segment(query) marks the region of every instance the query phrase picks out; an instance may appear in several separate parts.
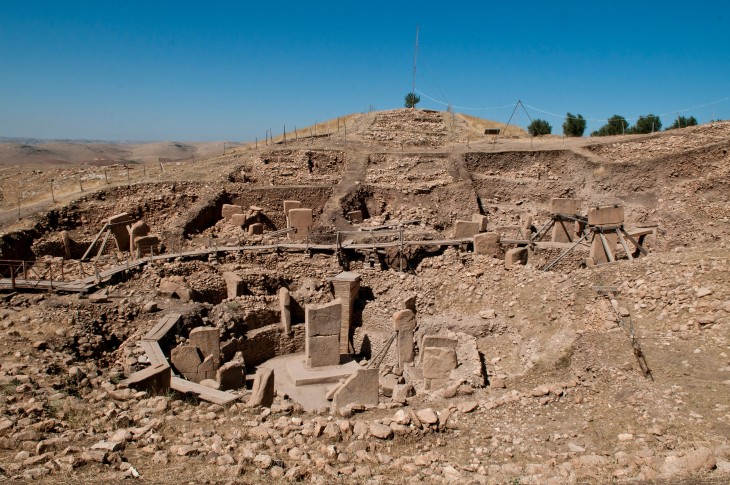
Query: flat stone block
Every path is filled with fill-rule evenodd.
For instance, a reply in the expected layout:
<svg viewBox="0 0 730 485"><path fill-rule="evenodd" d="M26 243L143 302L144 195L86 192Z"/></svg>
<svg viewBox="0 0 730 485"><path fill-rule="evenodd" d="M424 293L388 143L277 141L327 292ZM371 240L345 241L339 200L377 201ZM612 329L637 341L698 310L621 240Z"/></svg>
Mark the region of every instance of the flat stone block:
<svg viewBox="0 0 730 485"><path fill-rule="evenodd" d="M321 366L338 365L340 362L340 348L339 335L333 335L329 336L307 337L305 343L305 352L307 365L312 368Z"/></svg>
<svg viewBox="0 0 730 485"><path fill-rule="evenodd" d="M217 327L196 327L189 333L189 344L194 346L199 349L203 357L212 356L216 362L220 363L220 333Z"/></svg>
<svg viewBox="0 0 730 485"><path fill-rule="evenodd" d="M486 215L478 214L473 214L472 216L472 220L473 222L477 222L479 225L479 232L483 232L487 231L488 218Z"/></svg>
<svg viewBox="0 0 730 485"><path fill-rule="evenodd" d="M255 377L251 395L248 402L249 406L262 406L269 407L273 404L274 398L274 370L266 368L260 368Z"/></svg>
<svg viewBox="0 0 730 485"><path fill-rule="evenodd" d="M223 204L221 210L221 217L228 221L233 214L243 214L243 210L242 206L238 205L227 204Z"/></svg>
<svg viewBox="0 0 730 485"><path fill-rule="evenodd" d="M227 287L227 297L230 299L242 296L245 290L245 284L240 276L233 272L223 272L222 275Z"/></svg>
<svg viewBox="0 0 730 485"><path fill-rule="evenodd" d="M238 214L232 214L227 220L228 224L232 226L239 227L243 227L247 220L247 218L245 214L241 213L236 213Z"/></svg>
<svg viewBox="0 0 730 485"><path fill-rule="evenodd" d="M580 199L564 198L552 198L550 204L550 211L552 214L579 215L581 210L582 202Z"/></svg>
<svg viewBox="0 0 730 485"><path fill-rule="evenodd" d="M623 206L600 206L598 207L591 207L588 211L588 225L616 225L623 224L625 218Z"/></svg>
<svg viewBox="0 0 730 485"><path fill-rule="evenodd" d="M469 238L479 233L480 223L478 222L469 221L457 220L454 226L454 238Z"/></svg>
<svg viewBox="0 0 730 485"><path fill-rule="evenodd" d="M414 313L410 310L401 310L394 313L392 318L394 330L399 332L406 331L413 332L416 327L416 317Z"/></svg>
<svg viewBox="0 0 730 485"><path fill-rule="evenodd" d="M516 265L523 265L527 264L528 256L528 249L523 247L519 247L517 248L513 248L506 252L505 257L505 268L510 268Z"/></svg>
<svg viewBox="0 0 730 485"><path fill-rule="evenodd" d="M371 369L367 369L361 368L351 375L335 393L333 397L333 404L336 409L340 409L350 404L375 405L379 404L379 369L375 368Z"/></svg>
<svg viewBox="0 0 730 485"><path fill-rule="evenodd" d="M443 347L426 347L423 349L422 362L422 370L424 379L448 379L452 370L456 368L457 364L457 358L455 349Z"/></svg>
<svg viewBox="0 0 730 485"><path fill-rule="evenodd" d="M426 335L422 337L421 348L432 347L439 347L455 349L458 343L457 339L453 338L436 335Z"/></svg>
<svg viewBox="0 0 730 485"><path fill-rule="evenodd" d="M289 215L289 211L292 209L297 209L301 208L302 204L300 201L294 200L284 200L283 203L285 215L287 218Z"/></svg>
<svg viewBox="0 0 730 485"><path fill-rule="evenodd" d="M398 350L399 364L401 367L406 363L412 363L415 359L414 331L412 330L405 329L398 331L395 344Z"/></svg>
<svg viewBox="0 0 730 485"><path fill-rule="evenodd" d="M170 386L171 378L171 367L166 363L151 366L132 374L126 379L121 382L121 385L142 391L153 392L159 392L167 390Z"/></svg>
<svg viewBox="0 0 730 485"><path fill-rule="evenodd" d="M224 390L240 389L245 383L245 367L243 361L231 361L220 367L216 373L216 380L219 385L219 389Z"/></svg>
<svg viewBox="0 0 730 485"><path fill-rule="evenodd" d="M338 298L331 302L323 304L309 304L305 305L305 334L307 339L318 336L335 336L339 339L341 327L342 311L342 301Z"/></svg>
<svg viewBox="0 0 730 485"><path fill-rule="evenodd" d="M504 253L500 242L501 237L499 233L495 232L486 232L474 235L474 252L477 254L485 255L498 258Z"/></svg>
<svg viewBox="0 0 730 485"><path fill-rule="evenodd" d="M249 226L248 230L248 234L251 235L262 235L264 232L264 225L261 223L254 223Z"/></svg>
<svg viewBox="0 0 730 485"><path fill-rule="evenodd" d="M306 208L299 208L295 209L291 209L288 213L289 220L292 227L311 227L313 223L313 213L312 209Z"/></svg>
<svg viewBox="0 0 730 485"><path fill-rule="evenodd" d="M295 386L315 385L320 384L336 383L347 377L360 368L359 364L347 356L343 356L343 364L312 368L306 367L304 358L291 361L287 365L287 372Z"/></svg>

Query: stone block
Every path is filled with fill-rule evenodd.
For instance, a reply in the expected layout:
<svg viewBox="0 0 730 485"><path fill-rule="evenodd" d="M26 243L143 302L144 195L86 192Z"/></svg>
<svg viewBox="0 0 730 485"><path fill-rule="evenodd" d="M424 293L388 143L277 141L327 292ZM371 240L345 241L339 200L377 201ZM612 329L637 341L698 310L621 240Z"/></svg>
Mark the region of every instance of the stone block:
<svg viewBox="0 0 730 485"><path fill-rule="evenodd" d="M339 339L341 326L342 303L339 298L330 302L322 304L307 304L305 307L305 330L306 338L321 336L335 336Z"/></svg>
<svg viewBox="0 0 730 485"><path fill-rule="evenodd" d="M244 212L243 207L239 205L223 204L221 210L221 217L227 221L229 220L232 215L237 214L243 214Z"/></svg>
<svg viewBox="0 0 730 485"><path fill-rule="evenodd" d="M582 203L581 199L563 198L552 198L550 202L550 210L551 214L578 215L580 214Z"/></svg>
<svg viewBox="0 0 730 485"><path fill-rule="evenodd" d="M519 247L508 250L505 255L505 268L509 269L516 265L523 265L527 264L528 258L528 249L524 247Z"/></svg>
<svg viewBox="0 0 730 485"><path fill-rule="evenodd" d="M141 220L134 223L128 227L129 238L130 244L130 251L135 254L136 248L134 243L136 238L140 237L145 236L150 233L150 227L145 221Z"/></svg>
<svg viewBox="0 0 730 485"><path fill-rule="evenodd" d="M353 211L350 211L346 213L347 217L352 223L357 224L362 223L363 221L363 215L361 210L357 210Z"/></svg>
<svg viewBox="0 0 730 485"><path fill-rule="evenodd" d="M220 367L216 373L216 380L219 384L219 389L226 391L229 390L239 389L245 385L245 366L243 361L230 361Z"/></svg>
<svg viewBox="0 0 730 485"><path fill-rule="evenodd" d="M259 369L254 379L251 395L248 402L249 406L262 406L269 407L273 404L274 398L274 369L260 368Z"/></svg>
<svg viewBox="0 0 730 485"><path fill-rule="evenodd" d="M341 348L340 350L342 354L347 354L354 350L351 345L350 340L350 331L352 324L354 305L359 293L361 275L357 273L345 271L338 274L332 280L332 285L334 292L336 298L342 300L341 330L340 328L341 342Z"/></svg>
<svg viewBox="0 0 730 485"><path fill-rule="evenodd" d="M240 276L233 272L225 272L221 274L227 286L227 297L231 299L235 298L244 294L246 288L244 282Z"/></svg>
<svg viewBox="0 0 730 485"><path fill-rule="evenodd" d="M61 241L63 245L64 249L64 259L71 259L72 253L71 251L72 247L72 242L68 232L69 231L63 230L60 234Z"/></svg>
<svg viewBox="0 0 730 485"><path fill-rule="evenodd" d="M479 233L487 231L488 218L486 215L478 214L473 214L472 217L472 221L475 222L479 223Z"/></svg>
<svg viewBox="0 0 730 485"><path fill-rule="evenodd" d="M202 358L198 349L191 345L181 345L172 349L170 356L170 361L176 370L189 380L193 380L197 376L198 368L202 362Z"/></svg>
<svg viewBox="0 0 730 485"><path fill-rule="evenodd" d="M454 226L454 232L453 236L455 239L464 238L469 238L479 233L480 222L469 221L457 220Z"/></svg>
<svg viewBox="0 0 730 485"><path fill-rule="evenodd" d="M119 251L128 251L130 248L130 239L129 232L126 225L131 225L134 221L133 217L127 213L120 213L107 219L112 235Z"/></svg>
<svg viewBox="0 0 730 485"><path fill-rule="evenodd" d="M490 256L494 258L502 257L503 251L500 241L501 237L499 233L495 232L486 232L484 233L476 234L474 237L474 252L478 254Z"/></svg>
<svg viewBox="0 0 730 485"><path fill-rule="evenodd" d="M155 235L144 235L146 236L135 237L133 245L135 249L139 254L140 256L153 255L160 255L160 241L159 236Z"/></svg>
<svg viewBox="0 0 730 485"><path fill-rule="evenodd" d="M159 392L166 391L170 386L172 372L170 366L166 363L162 363L156 365L150 366L140 371L134 373L120 383L121 386L131 388L142 391L151 392Z"/></svg>
<svg viewBox="0 0 730 485"><path fill-rule="evenodd" d="M395 343L396 345L399 367L403 368L405 364L414 362L415 358L414 331L412 330L399 330L397 334Z"/></svg>
<svg viewBox="0 0 730 485"><path fill-rule="evenodd" d="M551 239L552 242L565 243L573 242L576 235L576 223L572 221L561 220L557 220L553 226L552 230Z"/></svg>
<svg viewBox="0 0 730 485"><path fill-rule="evenodd" d="M401 310L394 313L392 318L394 330L397 331L409 331L414 332L416 325L416 317L413 311L409 310Z"/></svg>
<svg viewBox="0 0 730 485"><path fill-rule="evenodd" d="M424 379L448 379L452 370L457 367L457 361L456 350L452 348L442 347L426 347L423 349L422 362L422 371Z"/></svg>
<svg viewBox="0 0 730 485"><path fill-rule="evenodd" d="M198 383L205 379L216 379L216 374L219 368L219 361L215 359L213 355L208 355L198 367L197 374L196 378L192 379L194 381Z"/></svg>
<svg viewBox="0 0 730 485"><path fill-rule="evenodd" d="M588 225L616 225L623 224L625 216L623 206L600 206L598 207L590 207L588 211Z"/></svg>
<svg viewBox="0 0 730 485"><path fill-rule="evenodd" d="M248 234L251 235L262 235L264 232L264 225L261 223L253 223L249 225L248 230Z"/></svg>
<svg viewBox="0 0 730 485"><path fill-rule="evenodd" d="M589 258L591 258L594 265L609 262L608 256L603 245L599 235L595 233L589 252ZM607 241L612 256L615 257L618 240L618 236L614 233L608 233L604 235Z"/></svg>
<svg viewBox="0 0 730 485"><path fill-rule="evenodd" d="M377 405L379 402L379 369L375 368L371 369L364 369L359 369L353 374L347 378L340 388L334 393L333 400L333 407L337 409L341 409L349 405Z"/></svg>
<svg viewBox="0 0 730 485"><path fill-rule="evenodd" d="M242 213L237 213L239 214L232 214L227 220L228 224L232 226L238 227L242 227L246 224L247 219L246 215Z"/></svg>
<svg viewBox="0 0 730 485"><path fill-rule="evenodd" d="M279 306L281 314L280 321L282 331L288 336L291 332L292 319L291 312L291 296L289 291L286 287L281 287L278 292L279 298Z"/></svg>
<svg viewBox="0 0 730 485"><path fill-rule="evenodd" d="M332 335L328 336L319 336L306 338L305 343L305 354L307 366L311 368L318 367L336 365L340 365L340 346L339 335Z"/></svg>
<svg viewBox="0 0 730 485"><path fill-rule="evenodd" d="M199 349L203 357L212 356L217 363L216 369L220 362L220 333L217 327L196 327L189 333L189 344Z"/></svg>
<svg viewBox="0 0 730 485"><path fill-rule="evenodd" d="M312 209L302 208L290 209L288 215L289 226L295 228L295 232L289 234L291 239L300 240L306 239L313 224L313 213Z"/></svg>
<svg viewBox="0 0 730 485"><path fill-rule="evenodd" d="M294 200L285 200L283 203L285 215L288 219L289 215L289 211L292 209L298 209L302 207L302 203L300 201Z"/></svg>
<svg viewBox="0 0 730 485"><path fill-rule="evenodd" d="M403 299L403 308L411 311L415 314L416 314L417 308L417 296L415 295L411 295Z"/></svg>
<svg viewBox="0 0 730 485"><path fill-rule="evenodd" d="M436 335L424 335L421 341L421 348L432 347L439 347L455 349L458 343L457 339L454 338Z"/></svg>

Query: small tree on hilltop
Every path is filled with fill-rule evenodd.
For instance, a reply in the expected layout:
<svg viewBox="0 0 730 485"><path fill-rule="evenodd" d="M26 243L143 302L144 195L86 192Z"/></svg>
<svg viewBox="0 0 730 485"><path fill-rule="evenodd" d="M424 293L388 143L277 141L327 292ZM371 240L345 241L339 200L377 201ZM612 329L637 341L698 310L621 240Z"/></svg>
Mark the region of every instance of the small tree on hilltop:
<svg viewBox="0 0 730 485"><path fill-rule="evenodd" d="M698 123L695 117L691 116L687 118L683 116L679 116L674 122L671 126L667 127L666 130L688 127L689 126L696 126Z"/></svg>
<svg viewBox="0 0 730 485"><path fill-rule="evenodd" d="M652 114L647 114L649 115L639 117L635 124L631 129L631 133L638 134L646 134L651 133L655 131L659 131L662 125L659 117Z"/></svg>
<svg viewBox="0 0 730 485"><path fill-rule="evenodd" d="M415 107L420 101L420 97L414 93L413 92L409 92L409 93L405 95L405 107L408 108L415 108Z"/></svg>
<svg viewBox="0 0 730 485"><path fill-rule="evenodd" d="M563 132L565 136L572 137L582 137L585 131L586 127L586 120L580 114L574 115L569 112L566 115L565 121L563 124Z"/></svg>
<svg viewBox="0 0 730 485"><path fill-rule="evenodd" d="M530 135L534 136L538 136L550 134L552 130L552 126L545 120L539 119L534 119L528 127L528 131Z"/></svg>
<svg viewBox="0 0 730 485"><path fill-rule="evenodd" d="M628 127L628 123L624 117L619 115L614 115L606 121L608 122L598 130L591 133L591 136L602 136L619 135L625 133Z"/></svg>

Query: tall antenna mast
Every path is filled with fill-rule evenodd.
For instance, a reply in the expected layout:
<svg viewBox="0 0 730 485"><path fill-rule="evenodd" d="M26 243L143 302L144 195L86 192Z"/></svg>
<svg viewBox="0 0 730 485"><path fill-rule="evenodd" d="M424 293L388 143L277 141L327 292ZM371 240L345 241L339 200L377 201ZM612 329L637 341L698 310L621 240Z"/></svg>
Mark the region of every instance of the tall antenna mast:
<svg viewBox="0 0 730 485"><path fill-rule="evenodd" d="M413 75L412 86L412 100L415 100L415 94L416 72L416 67L418 48L418 43L419 31L420 27L417 23L416 33L416 37L414 51ZM414 102L412 108L415 108L415 104Z"/></svg>

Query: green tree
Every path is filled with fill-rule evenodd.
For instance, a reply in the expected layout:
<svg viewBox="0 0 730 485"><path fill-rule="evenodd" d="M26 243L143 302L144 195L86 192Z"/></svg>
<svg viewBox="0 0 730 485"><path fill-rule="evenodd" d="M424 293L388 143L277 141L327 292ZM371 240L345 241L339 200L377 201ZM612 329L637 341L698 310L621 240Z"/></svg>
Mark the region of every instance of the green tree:
<svg viewBox="0 0 730 485"><path fill-rule="evenodd" d="M531 136L538 136L550 134L552 130L552 126L545 120L539 119L534 119L530 124L527 129Z"/></svg>
<svg viewBox="0 0 730 485"><path fill-rule="evenodd" d="M619 135L625 133L629 125L625 118L619 115L614 115L608 119L606 124L604 125L598 130L591 133L591 136L602 136Z"/></svg>
<svg viewBox="0 0 730 485"><path fill-rule="evenodd" d="M405 95L405 107L408 108L415 108L415 107L420 101L420 97L414 93L413 92L409 92L409 93Z"/></svg>
<svg viewBox="0 0 730 485"><path fill-rule="evenodd" d="M683 116L678 116L678 118L674 120L674 123L670 126L665 129L668 130L687 127L690 126L696 126L698 123L695 117L691 116L687 118Z"/></svg>
<svg viewBox="0 0 730 485"><path fill-rule="evenodd" d="M631 129L630 132L636 134L645 134L652 133L656 131L660 131L662 124L659 117L653 114L649 114L645 116L640 116L637 120L635 124Z"/></svg>
<svg viewBox="0 0 730 485"><path fill-rule="evenodd" d="M571 137L582 137L585 131L586 127L586 120L580 114L574 115L569 112L566 115L565 121L562 126L564 135Z"/></svg>

